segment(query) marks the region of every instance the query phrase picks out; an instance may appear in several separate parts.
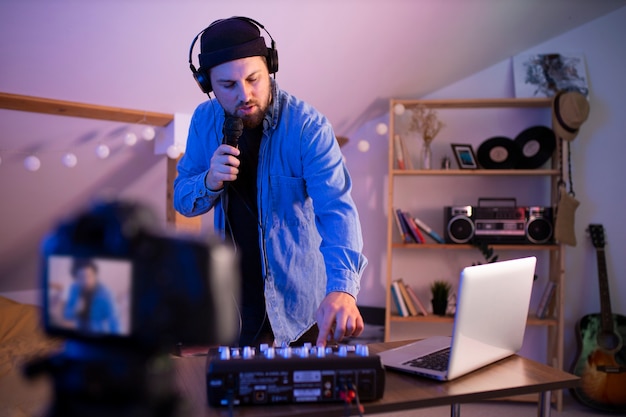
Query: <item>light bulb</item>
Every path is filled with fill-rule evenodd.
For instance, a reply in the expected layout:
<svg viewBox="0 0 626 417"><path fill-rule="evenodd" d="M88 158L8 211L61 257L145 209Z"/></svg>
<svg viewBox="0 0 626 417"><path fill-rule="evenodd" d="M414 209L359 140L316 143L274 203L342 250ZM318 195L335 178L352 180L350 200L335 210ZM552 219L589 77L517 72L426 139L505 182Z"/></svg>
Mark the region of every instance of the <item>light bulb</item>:
<svg viewBox="0 0 626 417"><path fill-rule="evenodd" d="M370 149L370 145L369 141L365 140L361 140L360 142L359 140L357 147L359 151L364 153L368 151Z"/></svg>
<svg viewBox="0 0 626 417"><path fill-rule="evenodd" d="M394 113L399 116L403 114L405 111L405 106L402 104L399 103L394 106Z"/></svg>
<svg viewBox="0 0 626 417"><path fill-rule="evenodd" d="M125 139L124 140L126 145L130 146L134 146L137 142L137 135L131 132L129 132L125 135Z"/></svg>
<svg viewBox="0 0 626 417"><path fill-rule="evenodd" d="M383 135L387 133L388 132L388 128L387 124L383 123L379 123L376 127L376 131L379 135Z"/></svg>
<svg viewBox="0 0 626 417"><path fill-rule="evenodd" d="M106 159L110 154L110 150L108 146L103 144L101 144L96 147L96 155L101 159Z"/></svg>
<svg viewBox="0 0 626 417"><path fill-rule="evenodd" d="M143 129L142 134L143 139L147 141L151 141L155 138L156 134L155 129L152 127L148 126Z"/></svg>
<svg viewBox="0 0 626 417"><path fill-rule="evenodd" d="M76 166L78 161L76 155L72 153L66 153L62 158L62 162L66 167L71 168L72 168Z"/></svg>
<svg viewBox="0 0 626 417"><path fill-rule="evenodd" d="M175 145L170 145L167 149L167 153L168 157L172 159L176 159L181 155L182 151Z"/></svg>
<svg viewBox="0 0 626 417"><path fill-rule="evenodd" d="M24 163L25 168L29 171L34 172L39 170L41 166L41 164L40 160L36 156L32 155L25 158Z"/></svg>

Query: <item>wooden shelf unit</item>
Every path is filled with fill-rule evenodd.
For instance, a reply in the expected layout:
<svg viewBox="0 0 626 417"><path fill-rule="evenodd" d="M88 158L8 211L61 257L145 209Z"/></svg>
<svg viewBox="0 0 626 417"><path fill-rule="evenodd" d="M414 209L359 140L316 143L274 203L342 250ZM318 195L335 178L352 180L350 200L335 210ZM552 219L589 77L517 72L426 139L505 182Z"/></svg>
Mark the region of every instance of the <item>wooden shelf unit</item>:
<svg viewBox="0 0 626 417"><path fill-rule="evenodd" d="M388 157L387 236L385 342L391 341L391 326L396 323L419 323L450 324L454 321L452 316L439 317L434 315L401 317L392 312L393 301L391 293L391 282L398 277L393 275L394 252L403 251L413 251L417 254L427 253L430 258L446 251L473 250L477 248L469 244L442 244L434 243L406 244L394 239L394 231L397 227L394 217L396 182L401 179L405 181L422 181L426 178L463 178L484 177L488 181L498 178L525 178L536 177L540 181L548 181L550 196L545 205L556 206L558 181L560 173L556 159L559 149L554 151L550 168L530 169L478 169L474 170L460 169L419 169L401 170L396 167L396 154L394 146L394 135L396 134L394 109L396 105L401 104L408 108L422 104L428 108L437 109L538 109L551 117L551 99L498 99L426 100L390 100L389 151ZM540 319L533 315L528 316L528 326L545 327L547 332L547 361L549 365L562 370L564 353L563 343L564 319L563 299L564 293L563 286L565 270L564 253L564 244L498 244L490 245L497 253L503 254L509 251L547 251L549 279L557 283L557 292L548 318ZM562 392L558 391L553 398L558 410L562 410Z"/></svg>

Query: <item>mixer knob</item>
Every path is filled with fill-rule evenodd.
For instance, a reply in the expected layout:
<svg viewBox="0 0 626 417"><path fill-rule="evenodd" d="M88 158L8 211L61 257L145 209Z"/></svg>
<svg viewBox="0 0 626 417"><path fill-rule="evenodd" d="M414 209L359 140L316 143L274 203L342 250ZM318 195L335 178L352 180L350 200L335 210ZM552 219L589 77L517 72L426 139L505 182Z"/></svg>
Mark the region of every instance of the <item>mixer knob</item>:
<svg viewBox="0 0 626 417"><path fill-rule="evenodd" d="M285 358L291 358L292 354L292 348L288 346L282 349L282 356Z"/></svg>
<svg viewBox="0 0 626 417"><path fill-rule="evenodd" d="M326 349L322 347L317 347L315 348L316 352L316 356L320 358L321 358L325 357Z"/></svg>
<svg viewBox="0 0 626 417"><path fill-rule="evenodd" d="M309 349L303 346L299 350L299 356L303 358L305 358L309 357Z"/></svg>
<svg viewBox="0 0 626 417"><path fill-rule="evenodd" d="M339 347L339 350L338 355L341 357L347 357L348 350L346 346L344 345L343 345Z"/></svg>
<svg viewBox="0 0 626 417"><path fill-rule="evenodd" d="M219 351L219 355L221 360L229 360L230 358L230 350L228 346L220 346L218 350Z"/></svg>
<svg viewBox="0 0 626 417"><path fill-rule="evenodd" d="M356 347L356 354L360 356L369 356L369 349L367 345L363 344L358 344Z"/></svg>
<svg viewBox="0 0 626 417"><path fill-rule="evenodd" d="M249 346L245 346L243 349L243 358L246 359L250 359L254 358L255 354L255 350L254 347Z"/></svg>

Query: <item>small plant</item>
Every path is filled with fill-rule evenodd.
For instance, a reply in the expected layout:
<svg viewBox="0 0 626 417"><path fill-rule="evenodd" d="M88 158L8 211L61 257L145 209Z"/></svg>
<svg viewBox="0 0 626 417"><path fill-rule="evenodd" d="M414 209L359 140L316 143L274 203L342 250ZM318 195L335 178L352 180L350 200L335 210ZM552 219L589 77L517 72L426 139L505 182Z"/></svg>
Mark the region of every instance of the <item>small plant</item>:
<svg viewBox="0 0 626 417"><path fill-rule="evenodd" d="M449 294L451 290L451 284L445 281L437 280L432 283L430 288L431 290L433 300L448 300Z"/></svg>
<svg viewBox="0 0 626 417"><path fill-rule="evenodd" d="M444 316L447 310L449 294L451 290L451 284L448 282L440 280L436 280L430 286L432 297L431 301L433 309L433 313L437 315Z"/></svg>

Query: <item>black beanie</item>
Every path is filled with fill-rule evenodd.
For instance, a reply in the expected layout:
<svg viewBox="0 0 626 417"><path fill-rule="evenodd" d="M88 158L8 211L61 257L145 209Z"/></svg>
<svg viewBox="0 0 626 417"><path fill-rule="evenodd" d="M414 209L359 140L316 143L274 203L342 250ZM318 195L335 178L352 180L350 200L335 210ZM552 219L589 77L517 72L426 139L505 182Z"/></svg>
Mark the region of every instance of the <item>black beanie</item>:
<svg viewBox="0 0 626 417"><path fill-rule="evenodd" d="M219 20L211 24L201 35L201 52L199 56L200 70L205 72L216 66L226 62L248 57L257 56L262 56L267 57L268 53L268 49L258 27L251 22L237 17L233 17L227 19Z"/></svg>

